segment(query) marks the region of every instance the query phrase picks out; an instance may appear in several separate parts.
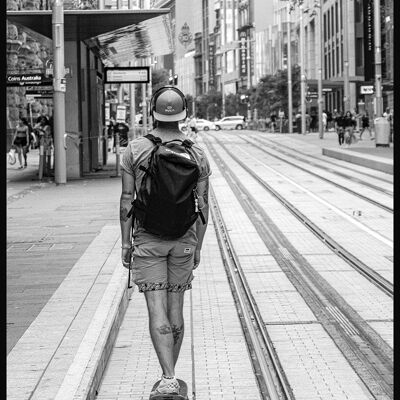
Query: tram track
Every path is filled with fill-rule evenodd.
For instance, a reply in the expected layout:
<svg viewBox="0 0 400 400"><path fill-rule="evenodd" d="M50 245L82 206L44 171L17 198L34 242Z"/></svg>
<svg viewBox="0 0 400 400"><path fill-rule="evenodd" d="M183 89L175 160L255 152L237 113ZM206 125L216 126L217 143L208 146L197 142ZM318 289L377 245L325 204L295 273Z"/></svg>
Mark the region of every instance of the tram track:
<svg viewBox="0 0 400 400"><path fill-rule="evenodd" d="M321 164L313 163L310 159L316 160L325 164L331 165L335 168L344 168L344 166L335 161L326 159L321 159L321 157L306 153L293 148L280 142L278 144L274 141L265 137L257 136L257 140L261 140L263 143L280 152L301 160L301 156L300 158L299 155L304 156L310 164L318 167ZM345 173L337 171L338 170L328 167L324 167L320 166L330 172L338 176L340 176L362 184L370 185L370 183L366 181ZM356 174L364 176L369 179L371 178L378 179L375 175L363 171L354 171ZM390 184L393 184L393 181L380 177L379 178L380 181ZM393 192L384 190L386 193L393 195ZM286 149L294 153L289 153L282 150L282 149ZM371 187L375 187L377 185L371 185ZM243 135L238 135L242 138L243 138ZM378 187L378 191L382 189Z"/></svg>
<svg viewBox="0 0 400 400"><path fill-rule="evenodd" d="M255 198L246 189L227 164L218 154L209 140L205 140L206 145L214 159L218 162L221 172L262 239L281 268L317 317L319 321L368 388L373 396L382 399L391 399L393 395L392 391L393 367L392 362L391 349L343 299L297 251L287 240L260 206ZM378 277L376 273L368 268L362 270L364 275L387 294L393 294L393 286ZM297 210L271 188L270 192L281 201L281 203L293 213ZM318 236L324 233L317 227L313 227L313 231ZM295 215L304 223L308 219L301 215ZM351 254L347 254L348 261L352 261ZM256 178L247 167L246 171ZM342 256L336 247L336 253ZM251 298L251 292L245 296ZM231 153L227 152L238 163ZM240 265L235 268L240 271Z"/></svg>
<svg viewBox="0 0 400 400"><path fill-rule="evenodd" d="M392 214L393 214L393 208L381 203L354 190L347 186L342 185L317 173L313 172L308 169L268 151L263 147L258 146L252 141L240 135L241 139L265 153L285 163L293 166L311 175L315 176L324 181L359 198L372 204ZM367 187L381 193L391 196L393 196L392 193L375 185L369 183L358 179L346 174L338 173L336 175L340 176ZM295 159L304 163L306 162L311 165L324 171L334 173L331 169L301 158L295 155L288 153L276 148L275 146L270 146L275 150L287 156Z"/></svg>
<svg viewBox="0 0 400 400"><path fill-rule="evenodd" d="M226 145L217 140L220 146L245 170L265 189L270 193L283 205L317 237L333 251L356 270L386 294L392 297L394 292L393 285L379 274L352 254L313 222L285 198L269 185L228 149ZM205 140L207 146L212 146L208 140Z"/></svg>
<svg viewBox="0 0 400 400"><path fill-rule="evenodd" d="M285 376L265 327L250 290L231 243L214 193L211 186L210 194L211 202L210 209L224 265L235 301L242 326L251 357L254 369L262 398L266 400L294 400L295 398Z"/></svg>

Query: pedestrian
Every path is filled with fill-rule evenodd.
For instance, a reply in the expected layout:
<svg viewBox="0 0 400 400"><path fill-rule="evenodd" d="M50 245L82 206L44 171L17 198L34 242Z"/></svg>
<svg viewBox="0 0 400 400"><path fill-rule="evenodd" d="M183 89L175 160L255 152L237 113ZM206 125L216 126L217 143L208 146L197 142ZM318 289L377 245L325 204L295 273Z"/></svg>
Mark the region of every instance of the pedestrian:
<svg viewBox="0 0 400 400"><path fill-rule="evenodd" d="M198 129L197 128L197 124L196 120L194 116L192 116L190 120L188 125L190 129L189 135L188 135L190 139L195 140L195 139L197 136Z"/></svg>
<svg viewBox="0 0 400 400"><path fill-rule="evenodd" d="M184 333L183 307L184 293L192 287L193 271L200 264L200 254L208 220L208 198L210 167L204 151L199 145L190 141L184 133L180 131L178 122L185 119L187 115L187 105L186 98L180 90L172 86L164 86L153 94L150 104L150 113L156 122L156 126L149 135L136 138L130 142L121 160L122 174L122 192L120 200L120 216L122 253L122 265L128 269L131 261L134 281L145 297L149 316L149 331L162 371L161 382L152 394L173 394L179 392L179 384L175 374L175 366L178 359ZM187 202L176 208L167 193L183 185L185 181L185 190L189 195ZM174 184L163 185L163 177L170 171L178 172L178 166L185 164L184 178L174 179L170 178ZM171 229L185 221L185 226L171 234ZM190 204L192 212L183 211L183 205ZM166 169L166 156L176 161L174 165L172 160ZM131 204L133 204L133 216L130 218ZM159 204L159 206L149 209L151 204ZM131 243L132 219L133 223L132 235L133 247ZM190 222L183 215L191 216ZM165 191L158 189L161 184ZM187 165L192 165L186 173Z"/></svg>
<svg viewBox="0 0 400 400"><path fill-rule="evenodd" d="M364 112L366 113L363 113L361 118L362 128L360 133L359 140L362 140L362 135L366 129L368 130L370 138L372 136L371 133L370 127L369 118L368 112Z"/></svg>
<svg viewBox="0 0 400 400"><path fill-rule="evenodd" d="M314 129L312 123L313 125L313 119L307 111L306 111L305 115L306 127L306 133L311 133L309 132L314 130L312 129Z"/></svg>
<svg viewBox="0 0 400 400"><path fill-rule="evenodd" d="M323 110L322 115L323 131L324 133L327 130L328 116L325 110Z"/></svg>
<svg viewBox="0 0 400 400"><path fill-rule="evenodd" d="M27 168L27 152L29 144L29 130L27 125L23 121L21 117L17 124L14 134L13 138L12 143L15 147L18 157L19 165L20 163L19 169ZM24 158L24 163L23 165L22 158Z"/></svg>
<svg viewBox="0 0 400 400"><path fill-rule="evenodd" d="M276 129L276 118L277 118L275 113L271 113L270 118L271 121L270 125L270 129L272 133L274 133Z"/></svg>
<svg viewBox="0 0 400 400"><path fill-rule="evenodd" d="M331 131L333 127L333 122L334 124L333 119L332 112L328 111L326 111L327 117L327 130L330 131Z"/></svg>
<svg viewBox="0 0 400 400"><path fill-rule="evenodd" d="M119 135L119 143L120 147L126 147L128 144L129 139L128 136L129 130L129 126L124 122L120 122L115 125L114 130L115 134L117 131ZM115 137L114 140L115 142Z"/></svg>
<svg viewBox="0 0 400 400"><path fill-rule="evenodd" d="M387 107L384 113L383 112L383 117L386 118L390 125L390 142L393 142L393 109Z"/></svg>
<svg viewBox="0 0 400 400"><path fill-rule="evenodd" d="M50 175L51 163L51 155L53 147L53 133L48 119L46 116L42 116L37 120L39 121L34 128L37 133L39 139L39 143L43 146L43 153L45 157L44 163L43 167L44 167L45 174Z"/></svg>
<svg viewBox="0 0 400 400"><path fill-rule="evenodd" d="M356 122L354 117L350 111L347 111L343 119L343 123L345 132L345 143L347 147L353 143L357 141L356 140L354 133L354 129L356 125Z"/></svg>
<svg viewBox="0 0 400 400"><path fill-rule="evenodd" d="M337 133L338 137L339 146L341 146L344 142L344 118L342 110L341 112L337 113L335 119L335 129Z"/></svg>

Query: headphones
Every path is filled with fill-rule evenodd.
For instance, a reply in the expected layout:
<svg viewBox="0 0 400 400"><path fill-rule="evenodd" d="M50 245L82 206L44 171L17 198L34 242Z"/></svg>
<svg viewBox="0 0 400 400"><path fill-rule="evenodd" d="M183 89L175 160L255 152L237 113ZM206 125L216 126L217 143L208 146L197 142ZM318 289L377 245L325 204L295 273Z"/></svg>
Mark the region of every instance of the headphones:
<svg viewBox="0 0 400 400"><path fill-rule="evenodd" d="M183 93L177 88L174 86L170 85L166 85L158 89L152 96L150 102L150 109L149 113L152 118L153 116L153 112L155 108L155 104L158 97L163 93L168 90L174 90L182 99L184 104L184 108L186 111L186 119L188 115L188 107L187 100Z"/></svg>

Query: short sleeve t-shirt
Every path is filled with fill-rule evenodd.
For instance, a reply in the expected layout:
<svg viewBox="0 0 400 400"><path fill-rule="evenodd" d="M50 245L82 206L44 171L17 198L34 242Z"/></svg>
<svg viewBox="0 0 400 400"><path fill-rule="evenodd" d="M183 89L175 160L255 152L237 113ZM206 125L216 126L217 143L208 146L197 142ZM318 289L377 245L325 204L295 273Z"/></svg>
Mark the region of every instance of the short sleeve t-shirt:
<svg viewBox="0 0 400 400"><path fill-rule="evenodd" d="M153 143L145 137L139 137L129 142L127 147L123 154L120 164L123 170L132 175L135 180L135 192L137 193L140 188L141 182L145 172L138 168L141 165L147 167L148 159L154 147ZM192 147L193 152L200 170L199 182L203 181L211 175L211 170L209 162L203 149L196 143ZM185 140L188 137L183 133L179 131L171 133L171 132L166 133L166 132L156 127L151 133L156 137L160 137L163 142L175 139ZM193 234L195 230L193 226L185 236ZM140 227L135 227L135 229Z"/></svg>

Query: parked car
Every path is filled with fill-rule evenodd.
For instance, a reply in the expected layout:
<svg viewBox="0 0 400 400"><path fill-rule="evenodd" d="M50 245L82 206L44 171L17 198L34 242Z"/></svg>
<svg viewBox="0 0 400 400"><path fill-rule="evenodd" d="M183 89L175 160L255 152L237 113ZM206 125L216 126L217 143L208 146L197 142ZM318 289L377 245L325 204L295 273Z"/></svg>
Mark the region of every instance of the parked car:
<svg viewBox="0 0 400 400"><path fill-rule="evenodd" d="M215 124L212 122L205 119L196 119L196 125L198 130L202 130L207 131L211 129L215 129Z"/></svg>
<svg viewBox="0 0 400 400"><path fill-rule="evenodd" d="M240 130L245 128L246 126L245 117L243 116L230 116L222 118L222 119L215 122L215 128L216 130L225 129L235 129Z"/></svg>

